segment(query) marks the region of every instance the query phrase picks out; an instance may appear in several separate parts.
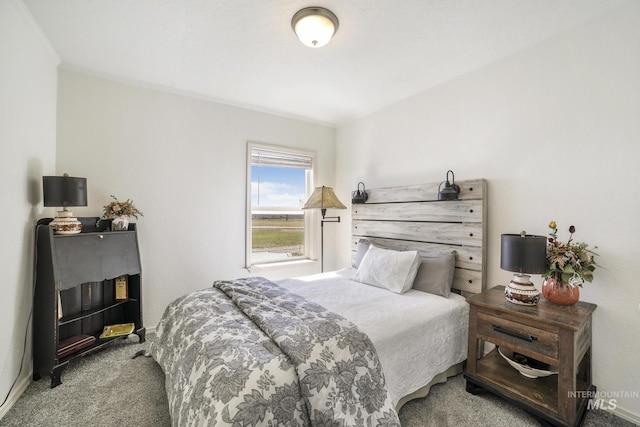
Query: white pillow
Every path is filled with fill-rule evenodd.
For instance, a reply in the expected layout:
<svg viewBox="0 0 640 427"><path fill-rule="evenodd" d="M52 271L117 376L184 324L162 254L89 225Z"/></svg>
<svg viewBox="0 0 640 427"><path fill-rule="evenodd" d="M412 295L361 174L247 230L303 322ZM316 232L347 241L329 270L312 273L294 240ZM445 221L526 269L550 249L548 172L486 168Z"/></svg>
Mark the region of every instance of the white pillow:
<svg viewBox="0 0 640 427"><path fill-rule="evenodd" d="M411 289L421 260L417 251L398 251L380 248L371 244L364 256L352 280L378 287L385 288L395 293L401 294L406 292Z"/></svg>

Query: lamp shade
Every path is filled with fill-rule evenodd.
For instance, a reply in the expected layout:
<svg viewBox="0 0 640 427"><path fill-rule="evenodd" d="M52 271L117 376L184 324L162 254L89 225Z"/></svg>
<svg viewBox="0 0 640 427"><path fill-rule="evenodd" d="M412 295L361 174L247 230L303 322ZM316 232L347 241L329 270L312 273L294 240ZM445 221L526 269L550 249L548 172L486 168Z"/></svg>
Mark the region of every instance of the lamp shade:
<svg viewBox="0 0 640 427"><path fill-rule="evenodd" d="M302 209L346 209L346 206L339 201L332 188L323 186L321 187L316 187L314 191L310 197L304 205Z"/></svg>
<svg viewBox="0 0 640 427"><path fill-rule="evenodd" d="M546 236L528 235L524 232L520 234L502 234L501 239L501 269L513 272L528 274L540 274L545 273L547 268L546 257Z"/></svg>
<svg viewBox="0 0 640 427"><path fill-rule="evenodd" d="M66 174L63 176L43 176L43 191L44 207L87 206L87 182L86 178L75 177L71 177Z"/></svg>

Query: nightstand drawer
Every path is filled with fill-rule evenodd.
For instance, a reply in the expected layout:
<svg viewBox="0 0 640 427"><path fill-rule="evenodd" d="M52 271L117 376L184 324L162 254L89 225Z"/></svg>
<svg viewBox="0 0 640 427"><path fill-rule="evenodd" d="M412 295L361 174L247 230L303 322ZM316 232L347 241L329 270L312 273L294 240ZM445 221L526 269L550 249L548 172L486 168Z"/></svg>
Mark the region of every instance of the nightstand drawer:
<svg viewBox="0 0 640 427"><path fill-rule="evenodd" d="M497 317L483 312L479 312L477 322L477 332L480 337L497 345L507 345L517 352L528 350L538 355L547 356L540 358L540 360L553 365L557 365L558 353L558 334L510 320Z"/></svg>

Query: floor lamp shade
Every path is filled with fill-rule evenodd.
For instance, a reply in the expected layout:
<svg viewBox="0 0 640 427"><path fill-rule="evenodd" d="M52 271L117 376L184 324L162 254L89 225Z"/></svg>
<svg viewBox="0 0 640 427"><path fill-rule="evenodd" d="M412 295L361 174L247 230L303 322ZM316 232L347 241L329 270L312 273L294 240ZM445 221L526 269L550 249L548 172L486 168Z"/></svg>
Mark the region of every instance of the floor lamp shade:
<svg viewBox="0 0 640 427"><path fill-rule="evenodd" d="M316 187L314 191L305 204L304 203L303 209L325 209L325 210L329 208L334 209L346 209L346 206L339 201L332 188L323 186L321 187Z"/></svg>
<svg viewBox="0 0 640 427"><path fill-rule="evenodd" d="M323 253L323 238L324 222L340 222L340 216L332 217L326 217L326 209L346 209L346 206L339 201L332 188L323 186L321 187L317 187L304 205L302 209L320 209L322 214L321 227L321 271L324 272L324 266L323 262L324 258Z"/></svg>
<svg viewBox="0 0 640 427"><path fill-rule="evenodd" d="M74 206L87 206L87 178L71 177L64 173L64 176L43 176L43 199L45 207L63 207L63 211L58 211L56 217L50 224L56 234L76 234L81 232L82 225L67 208Z"/></svg>

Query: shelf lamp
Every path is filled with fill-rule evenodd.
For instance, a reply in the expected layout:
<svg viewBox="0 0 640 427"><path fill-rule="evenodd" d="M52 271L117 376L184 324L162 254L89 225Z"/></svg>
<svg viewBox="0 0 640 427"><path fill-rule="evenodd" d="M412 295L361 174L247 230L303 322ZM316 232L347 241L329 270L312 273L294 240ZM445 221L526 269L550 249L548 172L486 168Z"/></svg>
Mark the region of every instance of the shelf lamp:
<svg viewBox="0 0 640 427"><path fill-rule="evenodd" d="M546 257L546 244L547 240L545 236L527 235L524 230L519 234L502 234L501 239L501 269L513 272L515 273L512 280L505 288L505 295L508 302L523 305L535 305L539 302L540 296L539 292L531 282L529 274L544 274L547 268Z"/></svg>
<svg viewBox="0 0 640 427"><path fill-rule="evenodd" d="M45 207L63 207L63 211L58 211L56 216L49 224L54 230L55 234L76 234L81 232L82 228L82 224L67 208L73 206L87 206L87 189L86 178L72 177L65 173L63 176L43 176L43 198Z"/></svg>
<svg viewBox="0 0 640 427"><path fill-rule="evenodd" d="M321 227L321 271L324 272L323 259L324 261L323 250L323 230L325 222L340 222L340 216L326 217L326 210L330 208L333 209L346 209L346 206L341 203L335 194L332 188L323 186L321 187L316 187L310 197L304 205L302 209L320 209L322 214Z"/></svg>
<svg viewBox="0 0 640 427"><path fill-rule="evenodd" d="M359 182L356 191L352 192L352 204L365 204L368 198L368 194L366 191L365 186L363 182ZM362 185L362 191L360 191L360 185Z"/></svg>
<svg viewBox="0 0 640 427"><path fill-rule="evenodd" d="M327 44L331 39L339 27L339 21L335 14L329 10L321 7L308 7L300 10L294 14L291 21L291 25L293 30L303 44L312 48L318 48Z"/></svg>
<svg viewBox="0 0 640 427"><path fill-rule="evenodd" d="M446 176L446 182L442 182L439 187L438 200L457 200L460 192L460 187L455 183L455 179L454 174L452 170L448 170ZM451 173L452 180L449 183L449 173ZM443 189L440 189L443 183L446 185Z"/></svg>

